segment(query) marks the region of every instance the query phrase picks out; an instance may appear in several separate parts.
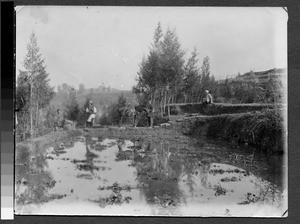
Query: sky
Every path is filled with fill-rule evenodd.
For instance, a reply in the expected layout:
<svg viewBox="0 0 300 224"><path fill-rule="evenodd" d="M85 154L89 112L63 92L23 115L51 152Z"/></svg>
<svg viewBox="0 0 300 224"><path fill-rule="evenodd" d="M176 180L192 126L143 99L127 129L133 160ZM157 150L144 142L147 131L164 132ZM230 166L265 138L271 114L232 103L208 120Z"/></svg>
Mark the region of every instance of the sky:
<svg viewBox="0 0 300 224"><path fill-rule="evenodd" d="M288 15L282 7L178 7L152 7L68 6L16 6L16 76L23 67L23 63L27 50L30 35L33 31L37 37L37 41L49 75L51 85L55 86L65 83L73 85L76 89L81 82L87 88L95 88L103 83L108 86L122 90L130 90L136 83L137 72L143 57L148 55L150 45L153 40L154 31L159 21L164 31L169 27L175 30L182 47L186 51L185 58L188 58L195 46L198 52L199 68L205 56L210 58L211 73L218 79L223 79L241 73L287 67L287 25Z"/></svg>

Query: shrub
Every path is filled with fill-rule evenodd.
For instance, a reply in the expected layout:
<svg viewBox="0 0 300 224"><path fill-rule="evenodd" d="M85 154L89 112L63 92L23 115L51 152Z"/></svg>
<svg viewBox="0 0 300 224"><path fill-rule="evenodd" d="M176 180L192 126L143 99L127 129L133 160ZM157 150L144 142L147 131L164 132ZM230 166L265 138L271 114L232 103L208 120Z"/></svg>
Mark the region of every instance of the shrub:
<svg viewBox="0 0 300 224"><path fill-rule="evenodd" d="M112 123L109 116L106 114L104 114L99 118L98 123L102 125L112 125Z"/></svg>
<svg viewBox="0 0 300 224"><path fill-rule="evenodd" d="M227 100L223 97L217 97L214 102L219 103L225 103L226 101Z"/></svg>
<svg viewBox="0 0 300 224"><path fill-rule="evenodd" d="M236 98L230 98L228 101L228 103L234 104L238 104L241 102ZM253 102L248 102L251 103Z"/></svg>
<svg viewBox="0 0 300 224"><path fill-rule="evenodd" d="M181 110L179 106L170 106L170 115L177 115L181 113ZM168 107L166 107L165 114L168 114Z"/></svg>
<svg viewBox="0 0 300 224"><path fill-rule="evenodd" d="M119 125L119 121L121 116L122 110L123 110L128 107L127 99L122 95L120 95L116 103L111 104L104 112L102 115L99 120L99 123L103 125ZM124 114L122 122L123 124L130 123L130 119L127 115L129 114Z"/></svg>
<svg viewBox="0 0 300 224"><path fill-rule="evenodd" d="M159 125L163 123L167 123L169 121L168 117L162 117L158 115L154 117L154 125Z"/></svg>

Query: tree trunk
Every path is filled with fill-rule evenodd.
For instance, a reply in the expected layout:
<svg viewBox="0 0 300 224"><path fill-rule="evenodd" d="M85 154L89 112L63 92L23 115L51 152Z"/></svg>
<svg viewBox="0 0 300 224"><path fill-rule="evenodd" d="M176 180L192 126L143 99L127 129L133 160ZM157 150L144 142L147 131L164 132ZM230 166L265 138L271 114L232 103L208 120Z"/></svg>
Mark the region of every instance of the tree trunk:
<svg viewBox="0 0 300 224"><path fill-rule="evenodd" d="M39 106L37 101L36 117L36 130L38 130L39 124Z"/></svg>
<svg viewBox="0 0 300 224"><path fill-rule="evenodd" d="M170 96L168 99L168 117L170 121Z"/></svg>
<svg viewBox="0 0 300 224"><path fill-rule="evenodd" d="M165 114L166 103L167 99L167 93L168 92L164 91L164 103L163 110Z"/></svg>
<svg viewBox="0 0 300 224"><path fill-rule="evenodd" d="M163 105L161 104L163 104L162 100L163 102L161 90L160 92L160 107L161 113L161 117L163 117Z"/></svg>
<svg viewBox="0 0 300 224"><path fill-rule="evenodd" d="M33 126L32 111L32 82L31 80L30 87L30 109L29 107L30 111L30 136L32 139L33 135L33 129L32 125Z"/></svg>

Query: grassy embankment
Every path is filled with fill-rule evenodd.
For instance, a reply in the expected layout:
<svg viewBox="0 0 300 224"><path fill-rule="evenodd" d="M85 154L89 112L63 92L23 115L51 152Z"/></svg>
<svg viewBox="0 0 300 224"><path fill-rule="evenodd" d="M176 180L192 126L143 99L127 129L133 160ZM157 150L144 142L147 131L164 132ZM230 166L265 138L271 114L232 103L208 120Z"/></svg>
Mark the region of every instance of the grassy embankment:
<svg viewBox="0 0 300 224"><path fill-rule="evenodd" d="M180 125L183 133L191 135L195 137L203 136L204 135L210 138L216 138L240 144L247 144L265 152L283 152L284 148L284 124L282 108L274 108L265 109L258 105L252 107L245 105L244 107L241 105L234 108L234 105L228 106L211 105L201 110L207 112L203 114L220 114L215 116L200 118L195 118L184 122ZM200 111L190 106L192 110L185 108L185 111L193 112L198 112ZM251 110L260 109L257 111L245 112L249 109ZM229 114L223 114L225 110ZM200 105L196 107L200 108ZM218 111L218 107L221 109Z"/></svg>

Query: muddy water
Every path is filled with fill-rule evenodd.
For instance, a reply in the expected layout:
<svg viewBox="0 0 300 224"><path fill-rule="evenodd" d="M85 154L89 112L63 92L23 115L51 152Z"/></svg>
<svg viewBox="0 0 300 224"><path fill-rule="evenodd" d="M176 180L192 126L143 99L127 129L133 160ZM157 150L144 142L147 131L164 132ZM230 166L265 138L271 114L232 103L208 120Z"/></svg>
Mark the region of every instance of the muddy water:
<svg viewBox="0 0 300 224"><path fill-rule="evenodd" d="M92 215L162 215L185 216L280 216L286 211L286 188L282 181L282 177L280 159L271 159L263 155L255 153L244 152L240 149L233 149L211 143L201 144L197 146L181 145L170 142L162 142L134 141L115 139L104 139L100 137L81 136L77 138L56 144L52 147L45 149L36 149L31 152L24 150L16 159L16 189L15 212L19 214ZM281 169L274 169L275 165Z"/></svg>

